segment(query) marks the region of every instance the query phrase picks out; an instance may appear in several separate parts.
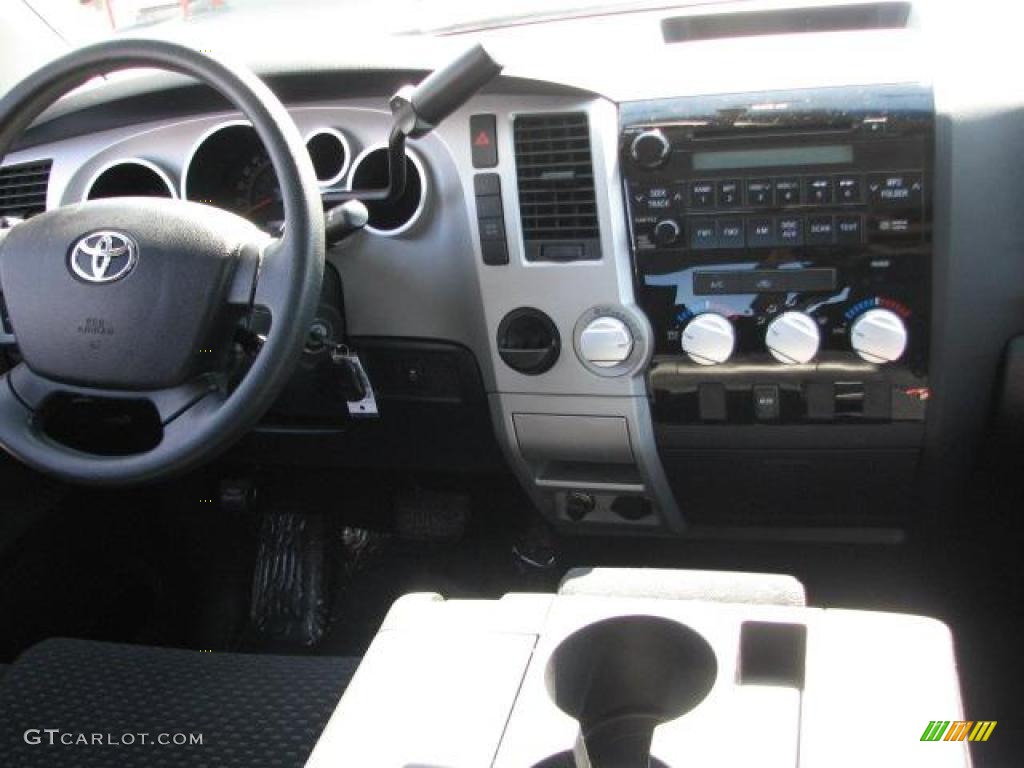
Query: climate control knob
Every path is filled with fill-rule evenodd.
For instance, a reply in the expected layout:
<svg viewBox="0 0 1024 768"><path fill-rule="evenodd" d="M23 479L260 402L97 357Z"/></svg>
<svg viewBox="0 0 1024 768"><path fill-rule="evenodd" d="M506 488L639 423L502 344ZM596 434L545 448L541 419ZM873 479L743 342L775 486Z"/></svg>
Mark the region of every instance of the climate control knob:
<svg viewBox="0 0 1024 768"><path fill-rule="evenodd" d="M637 165L649 169L658 167L665 162L671 149L670 142L660 130L653 129L642 132L634 138L630 146L630 154Z"/></svg>
<svg viewBox="0 0 1024 768"><path fill-rule="evenodd" d="M865 312L854 321L850 329L850 337L851 345L856 353L867 362L881 364L898 360L905 351L908 339L907 331L903 320L894 312L888 309L874 308Z"/></svg>
<svg viewBox="0 0 1024 768"><path fill-rule="evenodd" d="M695 363L708 366L724 363L731 357L735 346L735 331L731 322L720 314L708 312L700 314L691 319L681 334L681 348Z"/></svg>
<svg viewBox="0 0 1024 768"><path fill-rule="evenodd" d="M664 219L657 222L654 229L653 238L657 246L664 247L672 245L676 243L680 237L681 231L680 225L675 220L669 219Z"/></svg>
<svg viewBox="0 0 1024 768"><path fill-rule="evenodd" d="M774 358L784 364L802 364L810 362L817 354L820 344L820 335L817 323L808 314L797 311L787 311L775 318L768 326L765 339L767 348Z"/></svg>
<svg viewBox="0 0 1024 768"><path fill-rule="evenodd" d="M616 317L600 316L591 321L580 333L579 342L580 353L586 362L600 368L611 368L626 361L632 352L634 343L633 335L628 326Z"/></svg>

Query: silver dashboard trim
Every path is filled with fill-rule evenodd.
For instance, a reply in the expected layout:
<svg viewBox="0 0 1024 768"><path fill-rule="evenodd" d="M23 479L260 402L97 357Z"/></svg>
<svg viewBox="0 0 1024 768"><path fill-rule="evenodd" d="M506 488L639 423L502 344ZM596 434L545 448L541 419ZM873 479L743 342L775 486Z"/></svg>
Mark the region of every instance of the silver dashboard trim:
<svg viewBox="0 0 1024 768"><path fill-rule="evenodd" d="M398 228L387 230L378 229L369 225L364 226L365 231L381 237L396 237L405 233L414 227L420 219L425 209L430 192L430 186L425 165L414 149L406 147L406 156L411 160L421 179L421 194L419 202L410 219ZM371 152L387 148L387 143L381 142L366 146L351 163L347 188L350 189L360 165Z"/></svg>
<svg viewBox="0 0 1024 768"><path fill-rule="evenodd" d="M155 163L140 157L116 158L103 164L89 179L85 185L81 198L82 202L88 201L95 183L106 171L121 165L138 165L155 173L164 183L172 199L178 199L179 195L175 184L168 173Z"/></svg>
<svg viewBox="0 0 1024 768"><path fill-rule="evenodd" d="M187 193L187 187L188 173L197 151L207 140L222 129L237 126L244 126L252 128L251 121L240 118L234 118L217 123L200 134L187 153L182 168L180 179L180 199L189 200Z"/></svg>
<svg viewBox="0 0 1024 768"><path fill-rule="evenodd" d="M353 158L351 145L345 134L339 129L329 126L322 126L313 129L304 135L304 142L308 150L309 142L318 135L328 135L338 139L344 149L345 159L339 172L327 180L317 180L321 188L327 189L342 181L346 176L353 164Z"/></svg>

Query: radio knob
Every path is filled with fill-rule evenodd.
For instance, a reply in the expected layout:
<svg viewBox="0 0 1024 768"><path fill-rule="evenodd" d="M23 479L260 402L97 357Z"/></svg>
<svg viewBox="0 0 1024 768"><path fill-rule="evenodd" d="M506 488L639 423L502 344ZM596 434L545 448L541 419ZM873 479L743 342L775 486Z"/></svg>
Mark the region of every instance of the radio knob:
<svg viewBox="0 0 1024 768"><path fill-rule="evenodd" d="M602 368L611 368L626 361L632 352L634 341L632 333L626 324L615 317L601 316L591 321L583 330L579 339L580 353L584 360L594 366Z"/></svg>
<svg viewBox="0 0 1024 768"><path fill-rule="evenodd" d="M819 329L814 319L805 313L796 311L787 311L777 317L769 324L766 334L766 346L774 358L783 364L802 364L810 362L817 354L820 343Z"/></svg>
<svg viewBox="0 0 1024 768"><path fill-rule="evenodd" d="M708 312L697 315L687 324L681 336L681 347L694 363L707 366L725 363L731 356L735 346L735 331L730 321L720 314Z"/></svg>
<svg viewBox="0 0 1024 768"><path fill-rule="evenodd" d="M867 362L881 364L898 360L905 352L908 336L904 322L896 313L888 309L874 308L865 312L854 321L850 329L850 341L855 352Z"/></svg>
<svg viewBox="0 0 1024 768"><path fill-rule="evenodd" d="M633 139L630 148L630 152L633 159L640 166L646 168L655 168L663 164L667 158L671 149L670 142L660 130L653 129L642 132Z"/></svg>
<svg viewBox="0 0 1024 768"><path fill-rule="evenodd" d="M657 222L654 229L653 238L656 244L660 247L664 247L672 245L677 242L681 233L680 225L674 219L664 219Z"/></svg>

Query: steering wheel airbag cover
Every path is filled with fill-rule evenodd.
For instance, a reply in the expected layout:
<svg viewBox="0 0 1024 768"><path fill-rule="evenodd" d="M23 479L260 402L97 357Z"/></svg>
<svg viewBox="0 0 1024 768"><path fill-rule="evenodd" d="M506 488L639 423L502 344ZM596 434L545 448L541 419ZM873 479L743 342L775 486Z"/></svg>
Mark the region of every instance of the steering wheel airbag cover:
<svg viewBox="0 0 1024 768"><path fill-rule="evenodd" d="M13 229L4 243L4 257L0 262L0 283L5 287L7 308L23 359L37 373L57 381L122 389L155 389L177 385L200 372L198 364L224 354L230 328L215 327L234 274L239 248L260 238L259 230L237 217L212 207L151 198L136 198L83 203L39 215ZM103 236L110 252L118 253L104 265Z"/></svg>

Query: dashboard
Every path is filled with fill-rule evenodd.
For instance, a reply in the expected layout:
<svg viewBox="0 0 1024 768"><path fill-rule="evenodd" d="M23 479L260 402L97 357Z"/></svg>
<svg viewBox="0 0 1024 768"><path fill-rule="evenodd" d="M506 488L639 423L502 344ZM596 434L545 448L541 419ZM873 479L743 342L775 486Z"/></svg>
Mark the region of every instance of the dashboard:
<svg viewBox="0 0 1024 768"><path fill-rule="evenodd" d="M568 531L806 535L892 538L914 523L914 512L961 476L985 427L984 408L964 407L993 398L1003 349L1024 323L1024 261L1018 252L1021 192L1003 180L1022 163L1021 89L966 61L956 66L936 53L954 32L949 17L914 4L885 3L841 29L795 29L764 37L708 31L708 18L742 27L742 12L774 13L781 25L794 10L780 3L724 3L721 10L664 9L453 34L439 43L446 52L479 40L506 62L506 74L426 137L407 144L407 188L398 201L370 203L368 226L327 254L332 273L317 322L364 354L370 381L381 394L380 428L409 428L413 405L424 418L413 436L388 431L380 443L395 462L409 446L431 455L447 440L467 440L466 467L496 438L495 461L510 467L539 510ZM3 170L47 166L40 208L126 194L176 197L232 210L273 234L285 227L274 173L252 127L193 87L153 77L112 84L67 100L36 126ZM307 144L323 194L384 185L390 112L386 103L398 84L420 80L433 56L402 50L399 64L373 65L394 49L369 52L356 48L357 61L253 62L285 101ZM358 457L375 438L367 421L351 424L345 398L322 390L323 349L312 345L290 390L255 439L267 456L281 455L280 435L310 440L317 461ZM557 54L569 33L596 51L573 58ZM595 52L615 42L614 67Z"/></svg>

